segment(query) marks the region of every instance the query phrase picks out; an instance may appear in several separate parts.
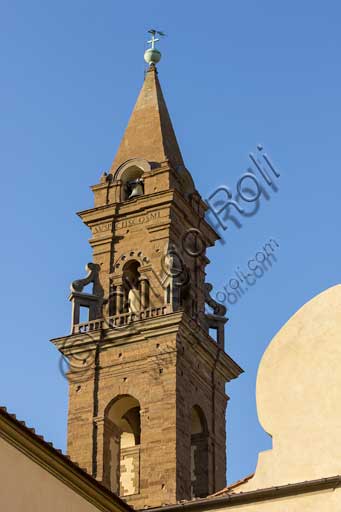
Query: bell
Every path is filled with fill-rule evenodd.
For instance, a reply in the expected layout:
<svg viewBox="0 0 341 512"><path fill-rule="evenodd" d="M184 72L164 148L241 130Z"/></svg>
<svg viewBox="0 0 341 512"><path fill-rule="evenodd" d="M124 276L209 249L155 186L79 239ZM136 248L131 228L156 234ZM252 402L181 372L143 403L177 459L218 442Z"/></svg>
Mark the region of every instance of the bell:
<svg viewBox="0 0 341 512"><path fill-rule="evenodd" d="M143 187L142 182L138 180L138 181L133 182L132 185L131 192L129 196L129 199L135 197L143 195L144 191L143 192Z"/></svg>

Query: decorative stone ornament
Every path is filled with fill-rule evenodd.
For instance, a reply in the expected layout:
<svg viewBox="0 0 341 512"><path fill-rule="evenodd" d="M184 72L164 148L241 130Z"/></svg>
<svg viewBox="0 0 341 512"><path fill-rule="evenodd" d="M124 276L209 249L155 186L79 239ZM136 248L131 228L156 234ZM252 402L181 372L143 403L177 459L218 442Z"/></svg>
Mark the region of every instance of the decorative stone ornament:
<svg viewBox="0 0 341 512"><path fill-rule="evenodd" d="M204 283L204 289L205 301L208 306L213 309L213 314L204 314L205 322L208 330L212 329L216 331L216 339L218 346L222 349L224 349L225 339L224 326L228 320L225 316L227 310L225 306L217 302L211 297L210 293L213 288L212 284L208 283Z"/></svg>
<svg viewBox="0 0 341 512"><path fill-rule="evenodd" d="M81 308L86 308L88 311L88 319L93 320L101 317L102 314L103 294L99 280L99 275L100 265L91 262L86 265L87 276L85 278L73 281L70 286L71 292L69 299L72 304L72 312L71 333L74 333L75 326L79 325ZM93 284L92 293L87 293L83 292L84 287L91 283Z"/></svg>

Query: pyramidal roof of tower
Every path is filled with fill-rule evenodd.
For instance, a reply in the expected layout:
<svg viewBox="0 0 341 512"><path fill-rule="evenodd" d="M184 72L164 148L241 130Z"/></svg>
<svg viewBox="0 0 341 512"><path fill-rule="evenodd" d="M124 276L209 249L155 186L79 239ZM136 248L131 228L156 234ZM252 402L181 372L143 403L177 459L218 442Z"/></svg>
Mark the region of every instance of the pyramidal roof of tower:
<svg viewBox="0 0 341 512"><path fill-rule="evenodd" d="M143 85L132 113L110 171L114 173L119 166L128 160L135 158L141 158L153 163L159 164L163 161L168 160L174 169L183 164L183 160L168 111L157 75L157 68L152 64L147 71Z"/></svg>

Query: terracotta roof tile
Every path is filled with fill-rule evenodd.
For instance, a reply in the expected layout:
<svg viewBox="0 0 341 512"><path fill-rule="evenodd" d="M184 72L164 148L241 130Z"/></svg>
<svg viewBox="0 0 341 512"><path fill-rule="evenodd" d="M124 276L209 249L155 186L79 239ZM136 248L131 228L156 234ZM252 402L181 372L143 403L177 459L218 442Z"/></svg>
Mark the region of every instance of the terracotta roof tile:
<svg viewBox="0 0 341 512"><path fill-rule="evenodd" d="M227 486L221 490L207 497L210 498L224 496L230 494L233 490L246 483L254 476L254 473L251 474Z"/></svg>

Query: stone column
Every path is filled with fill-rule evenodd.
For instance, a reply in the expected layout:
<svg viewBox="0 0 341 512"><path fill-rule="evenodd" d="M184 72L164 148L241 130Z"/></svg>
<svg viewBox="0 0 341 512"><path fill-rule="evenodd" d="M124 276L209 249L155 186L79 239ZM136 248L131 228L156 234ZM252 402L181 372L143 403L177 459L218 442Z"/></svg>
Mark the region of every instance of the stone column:
<svg viewBox="0 0 341 512"><path fill-rule="evenodd" d="M145 310L149 305L149 285L148 280L146 276L141 276L139 279L140 283L141 297L141 310Z"/></svg>
<svg viewBox="0 0 341 512"><path fill-rule="evenodd" d="M116 315L117 315L123 312L124 295L123 284L118 284L116 287Z"/></svg>

